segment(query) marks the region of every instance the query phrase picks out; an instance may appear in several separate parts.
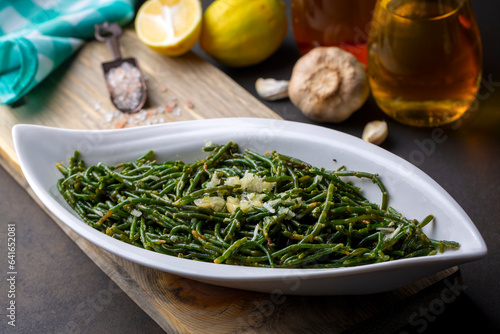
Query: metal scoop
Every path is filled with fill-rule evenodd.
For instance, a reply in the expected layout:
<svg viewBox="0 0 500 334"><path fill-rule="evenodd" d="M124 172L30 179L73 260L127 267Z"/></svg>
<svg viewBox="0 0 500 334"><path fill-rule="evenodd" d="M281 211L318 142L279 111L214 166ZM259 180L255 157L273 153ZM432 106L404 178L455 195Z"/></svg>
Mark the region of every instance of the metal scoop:
<svg viewBox="0 0 500 334"><path fill-rule="evenodd" d="M118 39L122 34L122 30L118 24L106 22L100 25L95 24L95 37L98 41L105 42L114 59L113 61L102 63L105 79L111 101L118 110L129 113L134 113L140 110L145 104L147 96L147 88L142 75L138 64L135 58L122 58L119 46ZM112 85L111 76L115 74L113 71L124 69L136 75L129 90L123 90L123 86L117 87ZM122 92L119 91L121 88Z"/></svg>

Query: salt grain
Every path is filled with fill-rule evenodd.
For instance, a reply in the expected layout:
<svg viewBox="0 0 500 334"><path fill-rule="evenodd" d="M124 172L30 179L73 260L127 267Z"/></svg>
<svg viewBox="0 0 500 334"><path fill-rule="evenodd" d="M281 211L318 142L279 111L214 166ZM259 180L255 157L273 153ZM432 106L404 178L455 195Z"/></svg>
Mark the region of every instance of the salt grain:
<svg viewBox="0 0 500 334"><path fill-rule="evenodd" d="M181 114L181 108L177 107L176 107L172 110L172 114L175 116L180 116Z"/></svg>
<svg viewBox="0 0 500 334"><path fill-rule="evenodd" d="M147 111L145 109L141 109L140 111L135 114L135 119L138 121L142 121L146 120L147 116Z"/></svg>
<svg viewBox="0 0 500 334"><path fill-rule="evenodd" d="M107 113L104 116L104 120L109 123L110 122L113 120L114 116L112 111Z"/></svg>
<svg viewBox="0 0 500 334"><path fill-rule="evenodd" d="M168 102L169 103L165 105L165 108L168 112L172 112L177 105L177 101L176 99L172 99Z"/></svg>
<svg viewBox="0 0 500 334"><path fill-rule="evenodd" d="M128 121L128 118L125 116L117 120L114 125L114 128L119 129L125 127Z"/></svg>
<svg viewBox="0 0 500 334"><path fill-rule="evenodd" d="M164 123L169 121L162 116L168 112L171 116L180 117L182 114L183 110L189 110L186 108L193 108L194 104L189 100L180 104L175 96L168 97L167 103L163 105L140 109L137 113L125 114L116 109L105 112L101 107L101 115L108 124L108 127L117 129L129 126L144 126Z"/></svg>

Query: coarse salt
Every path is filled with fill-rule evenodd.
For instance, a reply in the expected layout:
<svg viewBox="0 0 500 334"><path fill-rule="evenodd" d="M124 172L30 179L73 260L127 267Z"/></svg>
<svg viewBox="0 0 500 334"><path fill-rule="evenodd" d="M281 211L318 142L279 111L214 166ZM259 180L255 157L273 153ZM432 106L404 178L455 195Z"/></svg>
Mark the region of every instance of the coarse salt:
<svg viewBox="0 0 500 334"><path fill-rule="evenodd" d="M105 121L109 123L110 122L112 121L114 117L114 113L112 111L107 113L104 116Z"/></svg>
<svg viewBox="0 0 500 334"><path fill-rule="evenodd" d="M181 109L179 107L175 107L172 111L172 114L175 116L180 116L181 114Z"/></svg>
<svg viewBox="0 0 500 334"><path fill-rule="evenodd" d="M113 102L118 109L123 110L132 110L136 108L141 101L144 92L141 81L141 74L139 70L128 62L123 62L118 66L110 69L106 76L107 81L111 90Z"/></svg>

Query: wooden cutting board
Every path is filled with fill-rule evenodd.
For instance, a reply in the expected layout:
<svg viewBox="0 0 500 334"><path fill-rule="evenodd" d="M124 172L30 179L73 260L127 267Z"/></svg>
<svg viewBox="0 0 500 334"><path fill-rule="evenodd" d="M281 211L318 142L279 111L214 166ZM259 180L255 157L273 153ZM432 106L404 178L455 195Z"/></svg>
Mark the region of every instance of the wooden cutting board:
<svg viewBox="0 0 500 334"><path fill-rule="evenodd" d="M29 187L20 170L13 145L11 130L15 124L34 124L73 129L109 129L185 120L226 117L257 117L280 119L278 116L218 69L192 53L178 58L170 58L153 52L138 41L133 30L127 28L120 40L124 57L134 56L140 65L148 86L148 103L144 111L130 117L114 112L108 97L100 64L111 60L106 45L95 41L90 42L32 92L16 107L0 107L0 163L26 190L76 244L149 315L168 333L302 333L311 331L317 333L362 333L367 331L388 333L408 324L410 318L422 306L439 297L446 286L460 279L459 269L454 267L410 285L388 293L365 296L303 297L257 293L212 286L141 266L113 255L84 240L46 210Z"/></svg>

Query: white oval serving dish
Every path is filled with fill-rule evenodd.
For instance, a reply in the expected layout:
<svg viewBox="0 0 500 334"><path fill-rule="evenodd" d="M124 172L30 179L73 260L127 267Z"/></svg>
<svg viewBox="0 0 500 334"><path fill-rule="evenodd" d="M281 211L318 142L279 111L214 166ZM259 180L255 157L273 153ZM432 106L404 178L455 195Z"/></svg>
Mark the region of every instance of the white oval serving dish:
<svg viewBox="0 0 500 334"><path fill-rule="evenodd" d="M203 282L229 287L264 292L303 295L343 295L376 293L395 289L455 265L477 260L485 256L487 251L483 238L467 215L442 187L413 165L385 150L355 137L322 127L287 121L250 118L226 118L183 122L116 130L70 130L30 125L16 125L13 129L14 144L23 173L37 196L52 213L80 236L114 254L142 265ZM432 256L399 260L348 268L322 269L268 269L199 262L170 256L138 248L112 238L86 225L66 203L55 187L61 175L54 165L66 161L78 149L87 165L103 162L113 164L133 160L151 149L155 150L158 161L177 159L190 162L205 155L201 150L206 141L223 144L230 140L236 142L243 148L249 148L258 152L275 151L301 159L316 166L334 170L345 164L350 169L379 174L389 193L389 204L408 218L422 219L429 214L435 215L435 221L424 228L424 232L431 238L458 241L462 246L457 250L451 250ZM378 189L368 181L361 184L367 199L380 204L381 197Z"/></svg>

